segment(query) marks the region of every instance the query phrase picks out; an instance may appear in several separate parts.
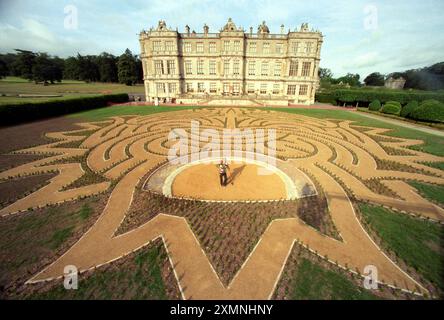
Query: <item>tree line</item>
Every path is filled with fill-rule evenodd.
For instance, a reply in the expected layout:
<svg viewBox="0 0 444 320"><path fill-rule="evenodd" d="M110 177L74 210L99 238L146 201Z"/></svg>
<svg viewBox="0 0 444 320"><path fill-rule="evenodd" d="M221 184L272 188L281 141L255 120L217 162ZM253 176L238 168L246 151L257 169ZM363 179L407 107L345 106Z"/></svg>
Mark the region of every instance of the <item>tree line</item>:
<svg viewBox="0 0 444 320"><path fill-rule="evenodd" d="M413 69L402 72L397 72L386 74L382 74L378 72L374 72L367 76L361 83L359 74L352 74L350 73L345 76L337 78L334 78L330 69L324 68L320 68L319 73L322 87L327 87L331 85L341 84L348 85L352 87L359 87L364 84L367 86L384 86L387 79L391 78L398 79L402 77L406 80L404 88L408 89L427 90L444 90L444 62L440 62L428 67Z"/></svg>
<svg viewBox="0 0 444 320"><path fill-rule="evenodd" d="M95 82L122 83L127 85L131 85L142 82L143 75L142 64L140 58L128 49L120 56L115 56L109 53L104 52L99 55L82 55L72 56L65 59L57 56L52 56L47 53L35 52L19 49L15 49L15 53L0 54L0 78L7 76L14 76L27 79L36 83L51 84L65 80L78 80L88 82Z"/></svg>

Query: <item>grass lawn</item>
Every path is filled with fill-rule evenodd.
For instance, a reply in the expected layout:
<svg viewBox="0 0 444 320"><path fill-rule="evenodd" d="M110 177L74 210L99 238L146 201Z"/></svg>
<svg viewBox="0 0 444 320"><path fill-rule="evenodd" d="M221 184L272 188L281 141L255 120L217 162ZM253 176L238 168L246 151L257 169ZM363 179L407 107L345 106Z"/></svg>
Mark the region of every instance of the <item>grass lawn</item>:
<svg viewBox="0 0 444 320"><path fill-rule="evenodd" d="M30 269L36 263L41 263L42 259L48 256L48 252L56 252L61 249L71 240L74 234L85 228L91 221L92 214L94 213L98 204L98 198L94 197L82 200L79 204L69 203L44 209L40 209L23 214L5 218L0 221L0 286L4 285L16 277L21 275L28 274Z"/></svg>
<svg viewBox="0 0 444 320"><path fill-rule="evenodd" d="M292 287L290 294L291 299L298 300L369 300L378 299L378 297L374 296L371 292L357 286L343 275L333 271L328 270L304 258L299 264L295 273Z"/></svg>
<svg viewBox="0 0 444 320"><path fill-rule="evenodd" d="M444 162L425 162L427 163L422 163L424 164L431 167L439 169L444 171Z"/></svg>
<svg viewBox="0 0 444 320"><path fill-rule="evenodd" d="M0 105L13 102L21 102L32 101L35 99L39 99L34 101L42 101L50 99L61 99L59 98L20 98L16 96L19 94L61 94L67 97L79 96L83 95L102 94L129 93L144 93L144 87L142 84L133 86L127 86L122 84L108 83L88 83L80 81L64 80L60 83L51 84L46 86L23 79L14 77L7 77L0 80L0 93L11 97L0 96Z"/></svg>
<svg viewBox="0 0 444 320"><path fill-rule="evenodd" d="M444 252L442 246L444 235L444 226L424 220L417 219L408 215L394 212L383 208L366 204L360 204L359 207L364 219L381 238L384 244L399 257L430 281L442 290L444 290Z"/></svg>
<svg viewBox="0 0 444 320"><path fill-rule="evenodd" d="M67 299L112 299L153 300L168 300L161 271L161 264L165 257L166 253L162 248L160 243L143 249L134 257L129 261L125 261L123 265L119 265L118 267L95 270L89 277L85 278L79 277L78 290L67 290L60 284L45 292L30 295L27 299L48 299L52 300Z"/></svg>
<svg viewBox="0 0 444 320"><path fill-rule="evenodd" d="M415 181L410 181L409 184L411 185L427 198L437 202L444 205L444 186L433 185L429 184L422 183Z"/></svg>

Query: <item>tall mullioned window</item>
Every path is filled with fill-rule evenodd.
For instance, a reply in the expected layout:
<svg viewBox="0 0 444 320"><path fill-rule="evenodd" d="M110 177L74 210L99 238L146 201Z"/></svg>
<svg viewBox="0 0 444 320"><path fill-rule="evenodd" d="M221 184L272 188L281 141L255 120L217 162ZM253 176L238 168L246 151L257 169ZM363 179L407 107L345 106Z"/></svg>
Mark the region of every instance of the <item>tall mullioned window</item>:
<svg viewBox="0 0 444 320"><path fill-rule="evenodd" d="M223 67L224 75L229 75L230 68L230 64L229 61L224 61Z"/></svg>
<svg viewBox="0 0 444 320"><path fill-rule="evenodd" d="M198 85L198 92L201 93L205 92L205 87L203 82L199 82Z"/></svg>
<svg viewBox="0 0 444 320"><path fill-rule="evenodd" d="M210 93L216 93L217 91L217 84L215 82L211 82L210 85Z"/></svg>
<svg viewBox="0 0 444 320"><path fill-rule="evenodd" d="M281 43L276 43L276 47L275 47L277 55L278 54L284 53L283 52L283 44Z"/></svg>
<svg viewBox="0 0 444 320"><path fill-rule="evenodd" d="M306 96L308 92L308 85L301 85L299 89L299 95L302 96Z"/></svg>
<svg viewBox="0 0 444 320"><path fill-rule="evenodd" d="M164 74L163 63L163 61L161 60L155 60L154 63L155 74L158 75L160 75Z"/></svg>
<svg viewBox="0 0 444 320"><path fill-rule="evenodd" d="M233 86L233 94L235 95L239 95L240 93L240 84L238 83L234 83Z"/></svg>
<svg viewBox="0 0 444 320"><path fill-rule="evenodd" d="M230 41L224 41L224 52L229 52L230 50Z"/></svg>
<svg viewBox="0 0 444 320"><path fill-rule="evenodd" d="M293 42L292 45L292 53L294 53L294 54L298 53L299 47L299 42Z"/></svg>
<svg viewBox="0 0 444 320"><path fill-rule="evenodd" d="M239 52L240 50L240 42L239 40L235 40L234 43L234 50L235 52Z"/></svg>
<svg viewBox="0 0 444 320"><path fill-rule="evenodd" d="M163 83L156 83L157 91L159 93L163 93L167 92L165 90L165 84Z"/></svg>
<svg viewBox="0 0 444 320"><path fill-rule="evenodd" d="M170 93L176 93L176 89L177 87L175 83L170 83L168 88Z"/></svg>
<svg viewBox="0 0 444 320"><path fill-rule="evenodd" d="M185 44L184 42L184 52L189 53L193 52L192 51L192 44L190 42L186 42Z"/></svg>
<svg viewBox="0 0 444 320"><path fill-rule="evenodd" d="M216 51L216 42L210 42L209 45L209 52L212 53L216 53L217 49Z"/></svg>
<svg viewBox="0 0 444 320"><path fill-rule="evenodd" d="M209 74L212 75L216 75L216 61L214 60L210 60L209 63Z"/></svg>
<svg viewBox="0 0 444 320"><path fill-rule="evenodd" d="M302 76L306 77L310 75L311 63L312 62L303 62L302 69Z"/></svg>
<svg viewBox="0 0 444 320"><path fill-rule="evenodd" d="M260 88L260 94L266 94L267 92L267 83L261 83Z"/></svg>
<svg viewBox="0 0 444 320"><path fill-rule="evenodd" d="M197 73L198 75L202 75L204 74L204 70L202 69L204 69L203 64L204 66L204 61L202 60L198 60L197 63Z"/></svg>
<svg viewBox="0 0 444 320"><path fill-rule="evenodd" d="M174 75L175 73L175 61L173 60L168 60L167 63L167 74Z"/></svg>
<svg viewBox="0 0 444 320"><path fill-rule="evenodd" d="M249 52L252 53L256 53L257 51L257 43L255 42L251 42L249 45Z"/></svg>
<svg viewBox="0 0 444 320"><path fill-rule="evenodd" d="M165 44L165 49L167 52L171 52L174 51L175 47L174 49L174 42L172 41L166 41Z"/></svg>
<svg viewBox="0 0 444 320"><path fill-rule="evenodd" d="M187 93L191 93L194 92L193 84L191 83L186 83L186 91Z"/></svg>
<svg viewBox="0 0 444 320"><path fill-rule="evenodd" d="M288 85L287 90L287 95L295 95L296 93L296 85Z"/></svg>
<svg viewBox="0 0 444 320"><path fill-rule="evenodd" d="M248 65L248 75L253 76L256 74L256 62L254 61L250 61Z"/></svg>
<svg viewBox="0 0 444 320"><path fill-rule="evenodd" d="M162 42L160 41L153 41L153 51L162 51Z"/></svg>
<svg viewBox="0 0 444 320"><path fill-rule="evenodd" d="M266 54L270 53L270 43L266 42L264 42L263 45L263 53Z"/></svg>
<svg viewBox="0 0 444 320"><path fill-rule="evenodd" d="M269 65L268 61L263 61L261 67L261 76L268 76L269 74Z"/></svg>
<svg viewBox="0 0 444 320"><path fill-rule="evenodd" d="M187 75L191 75L192 73L192 61L185 61L185 72Z"/></svg>
<svg viewBox="0 0 444 320"><path fill-rule="evenodd" d="M248 83L247 88L247 93L250 94L254 94L255 90L254 85L254 83Z"/></svg>
<svg viewBox="0 0 444 320"><path fill-rule="evenodd" d="M275 61L274 68L274 76L281 76L281 73L282 65L281 61Z"/></svg>
<svg viewBox="0 0 444 320"><path fill-rule="evenodd" d="M199 53L204 53L204 43L202 42L198 42L196 45L196 52Z"/></svg>
<svg viewBox="0 0 444 320"><path fill-rule="evenodd" d="M307 42L306 45L306 51L307 55L309 53L311 53L312 49L312 44L311 42Z"/></svg>
<svg viewBox="0 0 444 320"><path fill-rule="evenodd" d="M223 86L223 93L229 93L230 89L230 84L228 83L224 83Z"/></svg>
<svg viewBox="0 0 444 320"><path fill-rule="evenodd" d="M290 62L289 75L290 76L297 76L298 74L298 62L297 60L293 60Z"/></svg>
<svg viewBox="0 0 444 320"><path fill-rule="evenodd" d="M275 95L279 94L280 87L279 83L275 83L274 85L273 83L273 94Z"/></svg>
<svg viewBox="0 0 444 320"><path fill-rule="evenodd" d="M233 63L233 74L235 75L239 75L239 73L240 65L239 60L234 60Z"/></svg>

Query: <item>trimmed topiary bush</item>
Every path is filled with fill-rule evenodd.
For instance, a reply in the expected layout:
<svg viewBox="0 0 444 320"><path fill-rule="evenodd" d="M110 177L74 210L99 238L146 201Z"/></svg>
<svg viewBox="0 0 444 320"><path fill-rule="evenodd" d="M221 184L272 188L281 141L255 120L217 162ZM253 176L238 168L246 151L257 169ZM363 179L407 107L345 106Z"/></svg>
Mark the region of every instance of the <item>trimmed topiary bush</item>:
<svg viewBox="0 0 444 320"><path fill-rule="evenodd" d="M399 115L401 111L401 105L399 102L393 101L389 101L382 107L381 112L387 114Z"/></svg>
<svg viewBox="0 0 444 320"><path fill-rule="evenodd" d="M433 122L444 122L444 104L436 100L427 100L421 103L419 107L414 110L409 114L409 118L416 120L422 121Z"/></svg>
<svg viewBox="0 0 444 320"><path fill-rule="evenodd" d="M412 101L410 102L402 108L400 115L400 116L404 117L408 117L412 111L413 111L419 107L419 103L416 101Z"/></svg>
<svg viewBox="0 0 444 320"><path fill-rule="evenodd" d="M376 100L372 101L369 105L369 110L374 111L379 111L381 108L381 104L379 100Z"/></svg>

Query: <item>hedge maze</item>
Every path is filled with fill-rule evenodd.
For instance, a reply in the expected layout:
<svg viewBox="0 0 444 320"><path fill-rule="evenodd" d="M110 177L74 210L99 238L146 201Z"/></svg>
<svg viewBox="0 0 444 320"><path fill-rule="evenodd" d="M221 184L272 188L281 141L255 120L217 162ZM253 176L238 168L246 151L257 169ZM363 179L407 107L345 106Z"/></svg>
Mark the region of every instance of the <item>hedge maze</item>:
<svg viewBox="0 0 444 320"><path fill-rule="evenodd" d="M364 229L356 212L355 202L367 202L438 222L444 221L444 209L419 195L408 182L416 181L439 185L444 184L444 171L423 164L444 162L444 158L408 148L423 143L419 140L387 137L383 134L389 130L357 126L352 121L320 119L299 115L252 109L203 108L141 116L115 117L99 123L81 123L79 130L47 133L57 141L16 152L45 155L45 158L0 172L0 179L7 181L19 176L56 172L49 184L0 210L0 215L18 214L29 209L90 196L99 192L111 191L107 205L96 222L84 236L62 256L29 279L28 284L62 277L64 265L76 265L80 271L90 270L125 256L159 238L163 241L176 274L183 299L207 299L220 298L243 299L266 299L272 296L293 246L302 246L333 264L361 276L367 264L378 267L380 282L401 289L422 294L427 293L426 287L389 259ZM334 224L334 228L310 226L303 214L281 216L270 214L267 223L250 223L257 230L253 232L242 231L246 237L257 235L252 246L248 243L243 251L237 251L244 263L231 265L224 271L224 266L213 267L217 254L207 251L222 246L214 244L212 232L218 228L203 228L207 216L196 210L187 211L184 199L174 199L167 208L150 202L162 203L162 196L147 197L146 208L162 208L163 212L152 212L146 219L140 218L144 211L139 209L139 217L136 224L127 221L129 215L134 218L133 201L144 191L141 185L147 175L166 162L169 149L168 134L173 128L183 128L190 133L190 121L198 120L202 128L224 129L234 116L234 123L239 129L276 128L277 157L307 174L313 181L328 204L325 221ZM239 224L225 224L227 238L238 232ZM229 251L239 244L228 241L223 245L224 251ZM212 206L195 206L200 202L196 200L191 208L214 210ZM254 213L256 205L251 203L245 208ZM279 202L265 209L279 210ZM322 230L330 230L327 235Z"/></svg>

